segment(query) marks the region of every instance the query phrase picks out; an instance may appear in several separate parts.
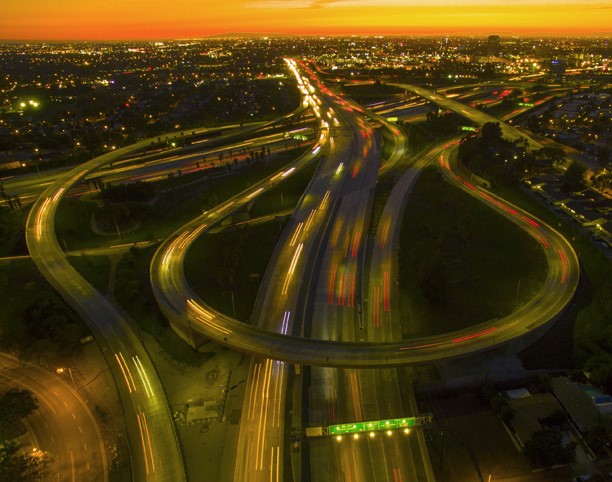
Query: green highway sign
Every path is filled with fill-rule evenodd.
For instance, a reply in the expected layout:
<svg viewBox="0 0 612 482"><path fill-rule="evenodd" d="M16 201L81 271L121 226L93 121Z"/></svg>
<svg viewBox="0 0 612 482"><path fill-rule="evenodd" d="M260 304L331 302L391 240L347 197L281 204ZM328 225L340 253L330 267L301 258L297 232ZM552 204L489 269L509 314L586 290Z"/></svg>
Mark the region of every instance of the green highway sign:
<svg viewBox="0 0 612 482"><path fill-rule="evenodd" d="M329 431L330 435L337 435L349 433L356 433L364 431L364 423L360 422L356 423L351 423L347 424L333 425L329 426Z"/></svg>
<svg viewBox="0 0 612 482"><path fill-rule="evenodd" d="M398 421L396 420L385 420L378 423L381 430L398 428Z"/></svg>
<svg viewBox="0 0 612 482"><path fill-rule="evenodd" d="M393 429L412 427L416 426L416 417L407 417L409 418L383 420L362 422L351 423L335 425L329 425L329 435L338 435L363 432L368 431L386 430Z"/></svg>
<svg viewBox="0 0 612 482"><path fill-rule="evenodd" d="M527 103L519 102L518 106L530 107L534 107L534 104L532 103Z"/></svg>
<svg viewBox="0 0 612 482"><path fill-rule="evenodd" d="M460 130L463 131L475 131L477 130L476 127L468 126L460 126Z"/></svg>
<svg viewBox="0 0 612 482"><path fill-rule="evenodd" d="M400 428L409 427L414 427L416 423L416 422L415 418L411 417L411 418L398 419L398 424Z"/></svg>
<svg viewBox="0 0 612 482"><path fill-rule="evenodd" d="M399 120L399 118L397 117L388 117L387 120L389 122L398 122Z"/></svg>
<svg viewBox="0 0 612 482"><path fill-rule="evenodd" d="M364 427L366 431L372 431L377 430L379 429L379 425L378 421L373 421L369 422L365 422L364 424Z"/></svg>

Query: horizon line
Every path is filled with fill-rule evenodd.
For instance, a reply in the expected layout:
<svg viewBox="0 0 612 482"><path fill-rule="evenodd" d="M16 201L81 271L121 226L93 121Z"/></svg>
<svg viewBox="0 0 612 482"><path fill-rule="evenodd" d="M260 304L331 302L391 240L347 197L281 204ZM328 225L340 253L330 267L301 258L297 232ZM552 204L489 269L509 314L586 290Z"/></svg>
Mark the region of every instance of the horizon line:
<svg viewBox="0 0 612 482"><path fill-rule="evenodd" d="M524 34L508 33L499 30L491 29L490 33L461 33L457 32L449 34L439 33L413 33L409 34L403 33L340 33L336 34L310 33L275 33L229 32L193 37L153 37L131 38L6 38L0 38L0 43L5 42L17 43L38 42L148 42L175 41L193 41L213 39L221 37L232 38L257 38L261 39L268 38L299 37L306 38L337 38L360 37L368 38L373 37L405 38L414 37L453 37L457 38L474 37L486 37L490 35L500 35L500 37L515 38L603 38L610 36L612 32L577 33L579 32L569 33L565 32L561 33L545 32L540 33L526 32Z"/></svg>

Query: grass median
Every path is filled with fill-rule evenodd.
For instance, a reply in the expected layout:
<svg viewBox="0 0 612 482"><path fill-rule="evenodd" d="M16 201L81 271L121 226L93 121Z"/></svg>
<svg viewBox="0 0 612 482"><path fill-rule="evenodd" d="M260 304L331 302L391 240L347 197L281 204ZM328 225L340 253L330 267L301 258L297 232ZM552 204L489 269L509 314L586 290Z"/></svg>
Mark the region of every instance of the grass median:
<svg viewBox="0 0 612 482"><path fill-rule="evenodd" d="M68 260L73 267L98 291L102 293L106 293L108 289L111 264L110 260L108 256L90 256L83 255L79 256L69 256Z"/></svg>
<svg viewBox="0 0 612 482"><path fill-rule="evenodd" d="M542 285L547 269L544 253L538 244L517 226L466 193L446 182L436 168L430 167L424 171L415 186L403 218L400 239L399 265L400 269L400 297L403 331L406 338L439 334L468 327L495 318L503 317L533 297Z"/></svg>
<svg viewBox="0 0 612 482"><path fill-rule="evenodd" d="M252 226L247 225L213 234L205 234L195 241L190 248L185 259L185 275L189 284L196 294L214 309L242 321L247 321L250 317L260 284L275 246L280 236L283 225L274 221Z"/></svg>

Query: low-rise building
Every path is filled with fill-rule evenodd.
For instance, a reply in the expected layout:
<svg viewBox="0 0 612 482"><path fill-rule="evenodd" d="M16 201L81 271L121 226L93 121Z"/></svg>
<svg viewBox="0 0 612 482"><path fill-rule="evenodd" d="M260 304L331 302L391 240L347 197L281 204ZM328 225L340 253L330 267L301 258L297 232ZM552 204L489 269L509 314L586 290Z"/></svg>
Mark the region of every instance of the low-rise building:
<svg viewBox="0 0 612 482"><path fill-rule="evenodd" d="M606 219L598 212L586 206L583 202L573 200L563 204L563 206L568 213L583 226L587 227L600 225L606 222Z"/></svg>
<svg viewBox="0 0 612 482"><path fill-rule="evenodd" d="M542 393L532 394L528 392L526 395L516 398L512 398L509 403L514 413L512 421L512 427L519 441L524 445L526 441L532 438L532 434L545 428L541 425L541 420L551 417L559 413L563 413L563 408L555 396L550 393Z"/></svg>
<svg viewBox="0 0 612 482"><path fill-rule="evenodd" d="M602 404L596 402L604 395L595 388L588 385L575 383L567 377L558 377L551 380L551 388L554 394L566 411L578 429L582 432L588 432L591 428L599 423L602 423L607 426L608 430L612 430L612 412L606 409L612 406L607 404L607 400L602 400ZM600 410L603 406L604 410Z"/></svg>
<svg viewBox="0 0 612 482"><path fill-rule="evenodd" d="M571 197L566 193L562 191L557 187L549 184L545 184L537 188L537 192L543 197L551 203L557 206L560 206L570 201L571 201Z"/></svg>

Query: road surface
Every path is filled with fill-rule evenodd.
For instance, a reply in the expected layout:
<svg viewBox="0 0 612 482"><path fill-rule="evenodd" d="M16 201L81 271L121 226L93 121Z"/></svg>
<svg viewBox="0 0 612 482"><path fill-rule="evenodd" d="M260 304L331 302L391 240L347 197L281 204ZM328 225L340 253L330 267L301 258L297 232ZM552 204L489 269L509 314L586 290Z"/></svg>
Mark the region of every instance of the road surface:
<svg viewBox="0 0 612 482"><path fill-rule="evenodd" d="M39 409L23 420L36 441L36 449L46 452L51 458L48 480L64 482L96 482L109 480L108 465L104 444L97 422L86 403L73 388L56 375L36 366L24 364L12 356L0 354L0 392L13 388L26 389L32 392L39 402Z"/></svg>

